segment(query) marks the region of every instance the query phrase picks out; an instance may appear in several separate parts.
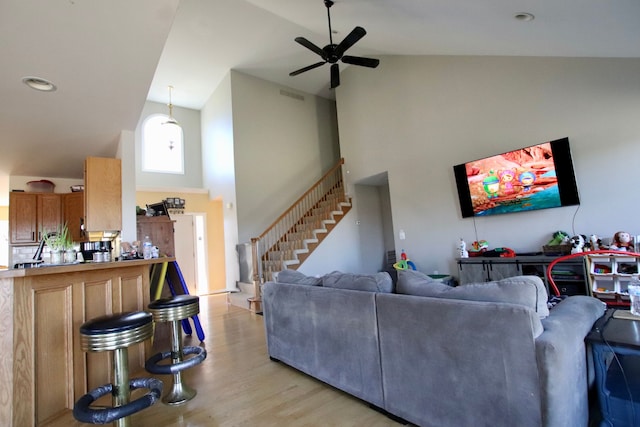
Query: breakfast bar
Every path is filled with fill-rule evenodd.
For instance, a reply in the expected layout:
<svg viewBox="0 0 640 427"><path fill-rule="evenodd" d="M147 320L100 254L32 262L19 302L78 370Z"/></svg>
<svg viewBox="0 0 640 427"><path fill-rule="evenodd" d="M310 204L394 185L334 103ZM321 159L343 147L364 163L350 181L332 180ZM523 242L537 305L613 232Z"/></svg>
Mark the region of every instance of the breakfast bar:
<svg viewBox="0 0 640 427"><path fill-rule="evenodd" d="M95 387L108 382L111 369L109 356L104 353L87 353L82 351L78 330L85 321L103 315L121 312L145 310L150 300L150 268L152 264L175 260L167 257L157 259L75 264L24 269L0 270L0 384L0 426L31 426L44 424L72 409L76 399ZM132 373L142 370L152 344L148 343L132 347L129 352L129 368Z"/></svg>

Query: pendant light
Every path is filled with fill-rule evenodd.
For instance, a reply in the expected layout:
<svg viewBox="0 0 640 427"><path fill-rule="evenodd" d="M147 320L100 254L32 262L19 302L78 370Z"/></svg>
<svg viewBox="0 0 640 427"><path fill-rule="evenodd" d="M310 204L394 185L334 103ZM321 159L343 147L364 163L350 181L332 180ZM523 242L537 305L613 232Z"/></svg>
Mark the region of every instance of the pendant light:
<svg viewBox="0 0 640 427"><path fill-rule="evenodd" d="M174 139L179 137L182 133L182 129L176 120L173 116L172 111L173 107L172 102L172 92L173 86L169 85L168 87L169 91L169 101L168 105L169 109L169 118L161 125L167 125L167 130L169 133L169 149L172 150L175 144Z"/></svg>

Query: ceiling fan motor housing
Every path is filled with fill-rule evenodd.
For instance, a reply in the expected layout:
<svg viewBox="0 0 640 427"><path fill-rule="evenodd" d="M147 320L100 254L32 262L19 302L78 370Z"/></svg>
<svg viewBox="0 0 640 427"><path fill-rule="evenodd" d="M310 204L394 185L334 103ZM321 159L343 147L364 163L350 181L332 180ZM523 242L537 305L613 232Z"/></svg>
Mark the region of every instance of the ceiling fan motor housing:
<svg viewBox="0 0 640 427"><path fill-rule="evenodd" d="M337 62L341 60L345 63L355 65L373 68L377 67L379 63L377 59L352 56L343 56L346 50L352 46L363 37L366 33L364 28L357 26L338 44L333 43L332 36L330 8L334 3L332 0L323 0L327 9L327 14L329 30L329 44L321 48L303 37L296 37L295 41L320 56L322 61L313 64L294 71L288 75L294 76L321 66L327 63L331 64L331 84L332 89L340 85L339 71Z"/></svg>

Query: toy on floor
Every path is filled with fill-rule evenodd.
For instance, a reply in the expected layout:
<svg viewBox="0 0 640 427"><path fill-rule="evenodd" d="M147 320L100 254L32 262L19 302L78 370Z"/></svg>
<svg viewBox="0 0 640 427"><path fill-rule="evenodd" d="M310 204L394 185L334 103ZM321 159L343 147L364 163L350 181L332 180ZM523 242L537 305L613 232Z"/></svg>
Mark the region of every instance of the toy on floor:
<svg viewBox="0 0 640 427"><path fill-rule="evenodd" d="M393 267L397 270L406 270L409 268L413 269L411 270L416 270L416 267L414 263L410 260L408 258L406 254L403 249L401 252L401 260L393 264Z"/></svg>
<svg viewBox="0 0 640 427"><path fill-rule="evenodd" d="M628 232L619 231L615 233L611 244L609 249L613 250L624 251L628 251L633 252L633 244L631 236Z"/></svg>
<svg viewBox="0 0 640 427"><path fill-rule="evenodd" d="M469 253L466 248L466 243L461 237L458 246L458 256L461 258L467 258L469 257Z"/></svg>

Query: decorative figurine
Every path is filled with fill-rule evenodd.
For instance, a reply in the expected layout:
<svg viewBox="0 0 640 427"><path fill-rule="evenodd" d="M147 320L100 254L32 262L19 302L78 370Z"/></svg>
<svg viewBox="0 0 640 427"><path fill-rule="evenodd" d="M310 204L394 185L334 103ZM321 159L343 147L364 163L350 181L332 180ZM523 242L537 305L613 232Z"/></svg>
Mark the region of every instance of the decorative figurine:
<svg viewBox="0 0 640 427"><path fill-rule="evenodd" d="M464 240L461 237L458 245L459 253L459 257L462 258L467 258L469 257L469 253L466 248L466 244Z"/></svg>

